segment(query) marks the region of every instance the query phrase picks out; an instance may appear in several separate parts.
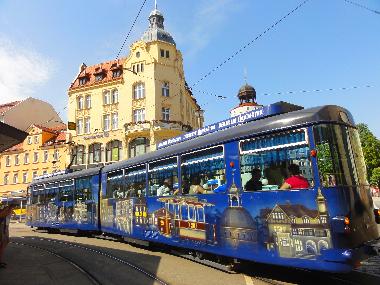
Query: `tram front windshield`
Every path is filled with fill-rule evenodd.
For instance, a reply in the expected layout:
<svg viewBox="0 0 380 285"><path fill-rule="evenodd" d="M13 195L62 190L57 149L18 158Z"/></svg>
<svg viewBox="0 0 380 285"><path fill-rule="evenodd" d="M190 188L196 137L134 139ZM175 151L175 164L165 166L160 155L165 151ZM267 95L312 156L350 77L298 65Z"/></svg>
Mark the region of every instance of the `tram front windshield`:
<svg viewBox="0 0 380 285"><path fill-rule="evenodd" d="M365 164L359 137L358 131L354 128L342 125L325 124L323 125L314 126L314 136L317 152L317 158L321 184L325 187L345 186L368 185Z"/></svg>

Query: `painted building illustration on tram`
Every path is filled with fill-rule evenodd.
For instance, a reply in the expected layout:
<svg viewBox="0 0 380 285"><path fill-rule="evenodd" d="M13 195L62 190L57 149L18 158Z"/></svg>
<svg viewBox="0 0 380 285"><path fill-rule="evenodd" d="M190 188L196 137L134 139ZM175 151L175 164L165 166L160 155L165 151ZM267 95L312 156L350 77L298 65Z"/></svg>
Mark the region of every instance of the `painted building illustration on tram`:
<svg viewBox="0 0 380 285"><path fill-rule="evenodd" d="M277 251L280 257L302 258L311 259L320 254L322 250L331 248L332 244L330 228L328 221L328 214L326 205L326 201L319 189L317 199L317 210L310 209L300 204L277 204L271 209L266 208L261 210L261 215L267 224L269 239L267 242L267 249Z"/></svg>

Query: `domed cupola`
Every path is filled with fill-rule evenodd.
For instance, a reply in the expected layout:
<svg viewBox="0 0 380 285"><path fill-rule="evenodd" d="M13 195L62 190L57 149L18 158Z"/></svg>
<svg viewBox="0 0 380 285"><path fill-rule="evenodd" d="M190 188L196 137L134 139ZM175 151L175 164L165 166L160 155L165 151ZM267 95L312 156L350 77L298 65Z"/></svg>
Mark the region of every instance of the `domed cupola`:
<svg viewBox="0 0 380 285"><path fill-rule="evenodd" d="M230 111L230 116L233 117L242 114L246 112L252 111L262 106L257 103L256 98L256 90L251 86L246 83L239 89L237 96L239 100L239 105L234 108Z"/></svg>
<svg viewBox="0 0 380 285"><path fill-rule="evenodd" d="M240 104L248 103L252 103L257 104L256 101L256 92L254 88L246 83L245 85L244 85L240 88L237 96L240 101Z"/></svg>
<svg viewBox="0 0 380 285"><path fill-rule="evenodd" d="M157 9L157 3L155 3L155 9L150 13L149 18L148 17L150 23L149 26L148 30L145 31L141 39L145 42L160 41L164 41L172 44L175 45L175 42L173 38L168 32L164 30L164 17L162 13Z"/></svg>

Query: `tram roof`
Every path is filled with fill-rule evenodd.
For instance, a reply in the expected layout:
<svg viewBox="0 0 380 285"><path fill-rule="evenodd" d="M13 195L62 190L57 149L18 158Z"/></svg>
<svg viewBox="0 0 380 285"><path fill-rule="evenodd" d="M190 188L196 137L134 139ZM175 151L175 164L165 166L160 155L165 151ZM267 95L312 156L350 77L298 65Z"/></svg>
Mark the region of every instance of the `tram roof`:
<svg viewBox="0 0 380 285"><path fill-rule="evenodd" d="M50 177L46 178L41 178L34 181L30 184L31 186L36 185L53 182L57 181L61 181L68 180L80 177L84 177L89 176L96 174L98 174L100 170L100 166L96 168L92 168L74 172L71 173L54 175Z"/></svg>
<svg viewBox="0 0 380 285"><path fill-rule="evenodd" d="M334 123L354 125L352 116L349 111L341 107L333 105L325 105L291 112L252 121L216 132L208 134L185 141L136 157L105 166L102 171L109 172L125 168L129 166L151 161L158 158L163 158L189 151L230 141L238 138L240 139L250 137L253 135L268 133L279 130L301 127L317 123Z"/></svg>

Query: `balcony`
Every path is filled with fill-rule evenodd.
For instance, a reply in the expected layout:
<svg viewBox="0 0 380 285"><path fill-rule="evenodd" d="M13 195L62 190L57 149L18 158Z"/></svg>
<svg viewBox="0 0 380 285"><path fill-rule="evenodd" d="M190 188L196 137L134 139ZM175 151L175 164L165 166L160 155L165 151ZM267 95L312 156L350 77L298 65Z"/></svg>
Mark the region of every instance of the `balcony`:
<svg viewBox="0 0 380 285"><path fill-rule="evenodd" d="M144 122L129 123L125 124L125 131L126 135L137 132L149 132L151 128L151 122L147 121L142 121Z"/></svg>

